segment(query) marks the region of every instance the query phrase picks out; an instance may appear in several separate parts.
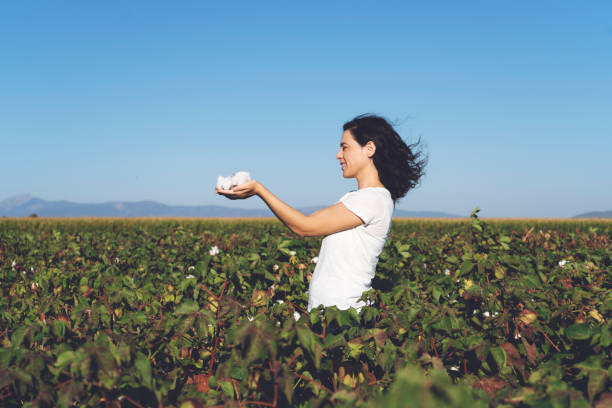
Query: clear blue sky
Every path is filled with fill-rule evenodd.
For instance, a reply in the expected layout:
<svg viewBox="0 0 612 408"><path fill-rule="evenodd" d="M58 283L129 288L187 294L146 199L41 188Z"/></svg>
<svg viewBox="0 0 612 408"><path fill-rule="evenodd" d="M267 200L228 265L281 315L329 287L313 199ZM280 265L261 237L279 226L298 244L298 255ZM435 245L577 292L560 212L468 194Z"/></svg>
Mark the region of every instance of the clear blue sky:
<svg viewBox="0 0 612 408"><path fill-rule="evenodd" d="M287 203L296 207L331 204L357 185L355 179L343 179L336 157L343 122L368 111L402 122L396 129L409 143L421 137L431 160L421 185L401 200L396 208L450 212L466 215L478 205L486 217L566 217L591 210L612 210L612 3L607 1L553 1L343 2L296 2L26 1L4 2L0 7L0 200L25 192L47 200L87 202L154 200L169 204L203 205L209 204L248 208L265 208L260 198L234 202L213 193L216 177L245 169Z"/></svg>

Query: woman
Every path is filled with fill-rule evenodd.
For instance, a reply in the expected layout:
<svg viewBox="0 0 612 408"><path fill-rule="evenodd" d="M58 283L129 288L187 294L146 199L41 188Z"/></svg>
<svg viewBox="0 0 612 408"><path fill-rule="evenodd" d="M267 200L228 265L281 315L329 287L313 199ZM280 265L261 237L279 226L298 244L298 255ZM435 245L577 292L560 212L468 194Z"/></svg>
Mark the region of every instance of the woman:
<svg viewBox="0 0 612 408"><path fill-rule="evenodd" d="M382 251L389 233L395 203L417 184L422 175L426 160L421 158L421 153L411 151L418 143L408 146L385 119L374 115L361 115L344 124L340 147L336 157L340 162L344 178L357 178L358 189L347 193L335 204L307 216L284 203L261 184L253 180L230 190L215 190L220 194L232 199L243 199L255 195L261 197L276 216L288 227L300 237L324 235L318 261L310 283L308 311L321 304L326 307L334 305L343 310L353 307L360 311L365 302L359 300L363 292L370 289L379 255Z"/></svg>

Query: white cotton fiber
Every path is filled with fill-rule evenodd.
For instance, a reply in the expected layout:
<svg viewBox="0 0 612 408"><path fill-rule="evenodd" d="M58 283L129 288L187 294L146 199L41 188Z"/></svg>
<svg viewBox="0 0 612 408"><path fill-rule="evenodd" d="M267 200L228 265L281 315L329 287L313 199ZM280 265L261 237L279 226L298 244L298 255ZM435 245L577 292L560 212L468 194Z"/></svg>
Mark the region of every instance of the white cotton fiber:
<svg viewBox="0 0 612 408"><path fill-rule="evenodd" d="M222 186L225 179L223 176L218 176L217 182L216 185L216 189L222 189Z"/></svg>
<svg viewBox="0 0 612 408"><path fill-rule="evenodd" d="M219 189L227 190L231 188L232 184L231 177L227 177L219 176L217 180L216 188Z"/></svg>
<svg viewBox="0 0 612 408"><path fill-rule="evenodd" d="M232 177L226 177L223 182L222 185L222 189L228 190L229 189L232 187L231 178Z"/></svg>
<svg viewBox="0 0 612 408"><path fill-rule="evenodd" d="M238 171L231 177L232 183L231 181L232 186L238 186L243 184L249 181L250 180L250 176L249 172L243 171Z"/></svg>
<svg viewBox="0 0 612 408"><path fill-rule="evenodd" d="M251 180L249 172L245 171L239 171L228 177L218 176L216 187L218 189L229 190L236 186L242 185Z"/></svg>

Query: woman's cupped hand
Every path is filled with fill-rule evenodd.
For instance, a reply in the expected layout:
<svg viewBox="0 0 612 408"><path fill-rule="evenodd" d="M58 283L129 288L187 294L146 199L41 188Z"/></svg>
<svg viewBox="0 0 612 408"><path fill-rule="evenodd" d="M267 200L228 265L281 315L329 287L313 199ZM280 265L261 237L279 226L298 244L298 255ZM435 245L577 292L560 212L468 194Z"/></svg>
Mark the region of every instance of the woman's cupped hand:
<svg viewBox="0 0 612 408"><path fill-rule="evenodd" d="M232 187L234 188L230 190L216 189L216 193L220 195L226 196L228 198L233 200L238 199L245 199L254 195L258 194L259 183L255 180L251 180L239 186Z"/></svg>

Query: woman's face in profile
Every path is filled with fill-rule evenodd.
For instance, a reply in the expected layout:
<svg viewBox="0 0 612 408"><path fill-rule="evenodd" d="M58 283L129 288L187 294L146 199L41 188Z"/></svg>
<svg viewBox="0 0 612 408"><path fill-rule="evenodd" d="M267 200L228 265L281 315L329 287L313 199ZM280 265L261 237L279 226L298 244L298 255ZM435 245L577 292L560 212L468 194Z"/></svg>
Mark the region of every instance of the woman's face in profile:
<svg viewBox="0 0 612 408"><path fill-rule="evenodd" d="M340 148L336 156L340 163L343 173L343 178L353 178L367 165L370 159L367 154L367 149L355 141L350 131L346 130L343 133L340 143Z"/></svg>

